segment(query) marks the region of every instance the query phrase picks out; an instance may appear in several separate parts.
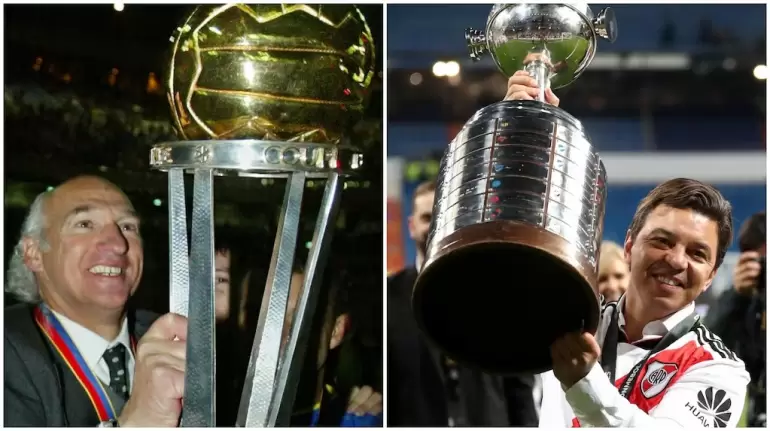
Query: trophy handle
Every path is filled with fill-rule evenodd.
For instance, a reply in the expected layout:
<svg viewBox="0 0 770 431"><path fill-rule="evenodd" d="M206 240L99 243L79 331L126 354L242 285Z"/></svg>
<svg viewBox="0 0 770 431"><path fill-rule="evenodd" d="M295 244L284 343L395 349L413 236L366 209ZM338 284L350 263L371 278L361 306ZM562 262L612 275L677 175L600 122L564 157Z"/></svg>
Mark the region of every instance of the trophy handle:
<svg viewBox="0 0 770 431"><path fill-rule="evenodd" d="M608 7L601 10L597 15L593 22L593 25L596 35L612 43L614 43L617 38L617 23L614 11L609 7Z"/></svg>
<svg viewBox="0 0 770 431"><path fill-rule="evenodd" d="M484 54L488 52L486 37L482 31L471 28L467 28L465 32L466 45L468 46L470 58L474 61L479 61Z"/></svg>

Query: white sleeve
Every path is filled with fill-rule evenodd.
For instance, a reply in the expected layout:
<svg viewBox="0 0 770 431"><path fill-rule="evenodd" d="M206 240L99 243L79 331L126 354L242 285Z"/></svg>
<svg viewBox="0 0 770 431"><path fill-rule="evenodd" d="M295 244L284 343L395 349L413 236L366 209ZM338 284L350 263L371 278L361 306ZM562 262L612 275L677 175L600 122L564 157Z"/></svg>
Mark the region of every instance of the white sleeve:
<svg viewBox="0 0 770 431"><path fill-rule="evenodd" d="M540 374L542 385L542 402L540 407L539 424L540 428L554 429L555 428L566 428L571 427L571 420L573 416L565 400L563 391L560 383L556 378L552 371Z"/></svg>
<svg viewBox="0 0 770 431"><path fill-rule="evenodd" d="M680 379L672 384L662 397L657 405L650 406L648 414L622 396L597 364L585 378L566 391L566 399L583 427L643 427L666 426L689 428L735 428L742 414L747 388L750 378L741 362L725 360L711 360L693 366L682 375Z"/></svg>

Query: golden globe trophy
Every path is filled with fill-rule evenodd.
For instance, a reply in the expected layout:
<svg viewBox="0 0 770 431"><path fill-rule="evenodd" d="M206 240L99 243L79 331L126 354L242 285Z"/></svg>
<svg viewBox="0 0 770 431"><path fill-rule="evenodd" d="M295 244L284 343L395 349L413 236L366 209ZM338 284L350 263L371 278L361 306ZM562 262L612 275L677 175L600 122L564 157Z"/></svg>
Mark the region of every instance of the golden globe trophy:
<svg viewBox="0 0 770 431"><path fill-rule="evenodd" d="M341 190L341 176L357 171L362 165L362 155L354 148L345 145L345 134L363 114L375 68L372 34L361 11L353 5L258 4L200 5L187 17L172 37L173 48L167 84L174 125L180 141L159 143L151 149L151 167L168 172L170 249L170 310L188 317L187 360L182 427L215 427L215 363L213 178L217 175L234 175L251 178L286 178L286 189L275 243L236 426L265 427L288 424L304 359L318 356L306 351L308 345L315 345L308 327L319 302L319 285L324 268ZM313 177L327 180L305 269L305 282L295 314L286 315L305 181ZM194 173L190 255L188 249L184 173ZM283 333L284 323L291 320L289 334Z"/></svg>

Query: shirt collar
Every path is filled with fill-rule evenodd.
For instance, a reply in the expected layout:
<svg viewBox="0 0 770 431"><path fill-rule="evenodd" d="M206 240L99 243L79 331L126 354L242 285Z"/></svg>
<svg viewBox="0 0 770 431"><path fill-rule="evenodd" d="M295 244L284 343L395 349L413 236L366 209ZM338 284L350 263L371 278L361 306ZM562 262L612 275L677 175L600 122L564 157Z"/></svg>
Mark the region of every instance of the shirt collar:
<svg viewBox="0 0 770 431"><path fill-rule="evenodd" d="M644 326L642 333L642 337L641 341L650 339L661 338L674 328L678 324L683 321L695 311L695 306L693 301L681 309L661 319L650 322ZM624 294L618 302L618 308L619 312L618 319L618 324L620 329L625 332L625 327L624 308L626 296Z"/></svg>
<svg viewBox="0 0 770 431"><path fill-rule="evenodd" d="M92 370L96 369L98 364L106 350L119 344L123 344L126 348L130 359L133 360L133 354L130 341L127 318L124 317L119 334L115 339L110 341L106 340L99 335L55 311L51 310L63 327L88 365Z"/></svg>
<svg viewBox="0 0 770 431"><path fill-rule="evenodd" d="M416 268L418 273L420 273L422 266L422 265L424 262L424 257L419 255L419 252L415 260L415 268Z"/></svg>

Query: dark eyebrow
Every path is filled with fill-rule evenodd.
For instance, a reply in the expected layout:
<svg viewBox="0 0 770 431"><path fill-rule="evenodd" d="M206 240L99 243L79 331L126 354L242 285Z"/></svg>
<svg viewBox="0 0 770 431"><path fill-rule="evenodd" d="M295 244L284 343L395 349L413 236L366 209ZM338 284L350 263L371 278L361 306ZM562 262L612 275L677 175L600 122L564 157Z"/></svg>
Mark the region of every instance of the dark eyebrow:
<svg viewBox="0 0 770 431"><path fill-rule="evenodd" d="M671 238L676 236L671 232L665 229L661 228L656 228L649 233L649 236L653 236L657 235L664 236L668 238Z"/></svg>
<svg viewBox="0 0 770 431"><path fill-rule="evenodd" d="M663 236L670 239L677 238L675 234L665 229L661 228L656 228L650 232L649 236L653 236L658 235ZM711 254L711 250L710 246L706 243L701 241L695 241L694 243L696 247L705 251L710 255Z"/></svg>

